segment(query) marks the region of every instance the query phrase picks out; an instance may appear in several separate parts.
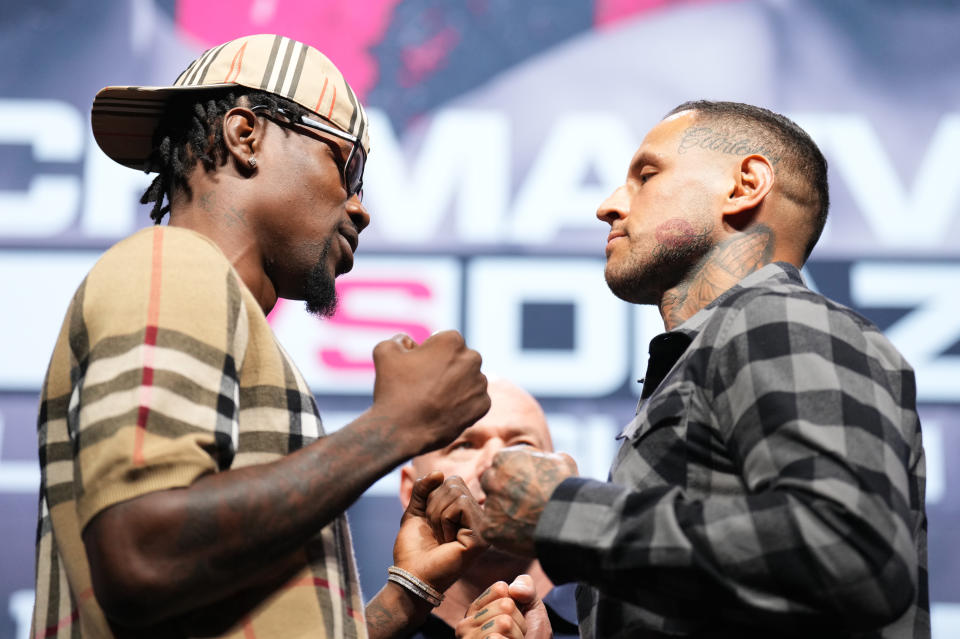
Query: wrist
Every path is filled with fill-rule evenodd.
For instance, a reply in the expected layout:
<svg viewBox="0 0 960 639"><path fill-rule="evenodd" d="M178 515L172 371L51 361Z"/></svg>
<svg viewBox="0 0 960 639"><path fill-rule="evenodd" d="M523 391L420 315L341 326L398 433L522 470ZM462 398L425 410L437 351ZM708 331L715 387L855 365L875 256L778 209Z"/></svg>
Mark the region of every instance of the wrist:
<svg viewBox="0 0 960 639"><path fill-rule="evenodd" d="M421 624L429 615L434 608L432 604L395 582L387 581L381 591L383 603L398 612L400 617L406 620L405 625L409 627Z"/></svg>
<svg viewBox="0 0 960 639"><path fill-rule="evenodd" d="M422 579L414 573L396 565L388 567L388 581L400 586L412 595L427 602L432 607L438 606L442 603L444 596L442 592L429 582Z"/></svg>
<svg viewBox="0 0 960 639"><path fill-rule="evenodd" d="M363 436L372 441L382 441L387 444L384 448L384 453L393 468L420 453L419 443L415 441L418 430L415 426L398 417L403 411L374 402L367 410L360 414L353 423L369 433Z"/></svg>
<svg viewBox="0 0 960 639"><path fill-rule="evenodd" d="M390 454L394 456L396 464L400 464L420 454L423 450L424 444L422 434L426 432L421 423L411 421L408 416L409 407L398 406L396 402L387 402L374 400L373 404L357 417L357 422L366 423L368 428L375 430L390 442Z"/></svg>

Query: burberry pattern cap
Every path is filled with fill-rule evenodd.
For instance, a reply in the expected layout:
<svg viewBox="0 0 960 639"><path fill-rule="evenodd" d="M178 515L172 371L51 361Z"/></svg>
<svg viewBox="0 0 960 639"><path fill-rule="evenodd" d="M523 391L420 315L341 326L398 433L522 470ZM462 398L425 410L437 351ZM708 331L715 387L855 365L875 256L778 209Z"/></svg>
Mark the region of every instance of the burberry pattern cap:
<svg viewBox="0 0 960 639"><path fill-rule="evenodd" d="M185 92L225 88L237 85L273 93L294 101L340 129L357 137L369 153L368 119L355 94L334 64L317 49L286 37L268 34L259 34L239 38L209 49L190 64L170 87L113 86L102 89L94 98L91 119L94 136L102 150L115 161L135 169L151 171L148 161L152 148L153 135L168 101L174 96Z"/></svg>

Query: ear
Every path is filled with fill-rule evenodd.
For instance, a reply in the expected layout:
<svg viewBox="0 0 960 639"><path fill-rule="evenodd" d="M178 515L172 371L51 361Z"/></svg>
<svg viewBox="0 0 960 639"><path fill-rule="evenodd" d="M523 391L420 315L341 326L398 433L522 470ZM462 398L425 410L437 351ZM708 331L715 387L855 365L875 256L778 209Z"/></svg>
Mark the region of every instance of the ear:
<svg viewBox="0 0 960 639"><path fill-rule="evenodd" d="M235 166L242 167L242 172L250 172L249 158L255 157L260 146L263 128L262 123L257 118L254 112L247 108L238 106L231 109L224 115L223 124L223 138L229 157L233 159Z"/></svg>
<svg viewBox="0 0 960 639"><path fill-rule="evenodd" d="M410 501L412 494L413 486L416 480L414 468L410 465L408 465L401 468L400 494L399 495L401 503L403 508L406 509Z"/></svg>
<svg viewBox="0 0 960 639"><path fill-rule="evenodd" d="M734 176L734 182L723 211L726 220L733 220L741 213L757 209L771 190L774 182L774 173L772 165L764 155L754 154L742 159Z"/></svg>

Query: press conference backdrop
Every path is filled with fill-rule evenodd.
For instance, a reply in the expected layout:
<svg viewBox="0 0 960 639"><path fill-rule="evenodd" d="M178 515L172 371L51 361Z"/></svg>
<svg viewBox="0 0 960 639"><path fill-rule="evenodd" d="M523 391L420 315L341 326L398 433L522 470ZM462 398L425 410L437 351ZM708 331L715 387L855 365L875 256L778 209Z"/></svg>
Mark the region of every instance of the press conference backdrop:
<svg viewBox="0 0 960 639"><path fill-rule="evenodd" d="M678 102L701 97L752 102L789 114L811 132L828 157L833 198L832 219L804 274L813 287L872 318L916 367L927 457L927 502L934 637L960 637L960 325L960 178L956 158L960 143L960 6L955 0L669 1L444 0L105 0L24 0L0 6L0 450L0 639L29 636L38 480L35 425L38 390L69 296L103 249L149 222L138 198L150 178L115 165L101 153L89 134L89 105L95 91L108 84L168 84L202 49L241 34L276 32L316 45L335 61L370 108L372 145L364 199L373 221L363 236L355 270L338 283L342 306L335 318L321 322L305 314L299 303L280 302L269 320L315 390L328 430L340 427L369 404L373 377L371 347L400 330L419 340L440 329L458 328L483 355L487 373L507 376L536 394L545 405L558 448L574 453L584 474L605 478L618 430L634 413L649 340L662 326L654 309L629 306L610 295L601 277L606 227L592 216L597 204L622 181L628 160L645 132ZM350 512L365 593L371 595L383 582L399 514L396 473L375 484Z"/></svg>

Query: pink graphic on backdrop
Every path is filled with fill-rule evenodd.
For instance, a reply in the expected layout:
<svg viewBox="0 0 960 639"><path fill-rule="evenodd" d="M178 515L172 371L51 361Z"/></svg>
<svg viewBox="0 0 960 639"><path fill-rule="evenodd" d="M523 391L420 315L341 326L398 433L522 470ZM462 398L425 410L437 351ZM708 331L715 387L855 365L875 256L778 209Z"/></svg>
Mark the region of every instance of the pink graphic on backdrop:
<svg viewBox="0 0 960 639"><path fill-rule="evenodd" d="M276 303L269 313L266 315L266 319L269 325L275 328L279 317L285 312L288 301L282 298L278 298Z"/></svg>
<svg viewBox="0 0 960 639"><path fill-rule="evenodd" d="M430 289L419 281L386 280L354 280L337 284L337 291L340 302L337 313L327 321L332 324L347 328L375 329L397 333L407 333L415 342L420 343L429 337L431 332L430 327L401 319L363 317L348 310L350 296L356 291L391 291L400 292L414 299L427 300L432 297ZM320 348L317 353L320 360L326 367L337 370L374 370L372 355L359 359L349 357L337 348Z"/></svg>
<svg viewBox="0 0 960 639"><path fill-rule="evenodd" d="M200 40L205 48L245 35L260 33L274 33L286 36L316 47L331 59L346 77L351 86L361 99L375 86L378 76L377 62L368 50L381 40L390 22L393 9L399 0L241 0L229 1L207 0L177 0L176 17L178 26L188 34Z"/></svg>
<svg viewBox="0 0 960 639"><path fill-rule="evenodd" d="M429 75L443 66L448 55L460 41L460 34L456 29L447 26L421 44L404 48L402 52L403 70L400 82L402 86L408 88L413 87L420 83Z"/></svg>
<svg viewBox="0 0 960 639"><path fill-rule="evenodd" d="M391 333L406 333L417 343L421 343L429 337L433 329L429 326L405 319L384 317L379 314L375 317L366 317L349 310L351 296L355 292L398 292L417 300L427 301L433 297L430 288L421 282L412 280L362 280L357 279L347 282L337 282L336 287L339 303L336 313L324 322L342 329L373 329ZM321 347L316 350L316 356L323 366L336 370L374 370L372 354L361 358L352 358L339 349L331 347ZM279 299L267 318L268 323L276 329L279 319L292 305L289 300Z"/></svg>
<svg viewBox="0 0 960 639"><path fill-rule="evenodd" d="M675 6L685 4L702 4L727 1L733 0L595 0L594 11L594 24L599 27L609 26L619 21L650 10L670 6Z"/></svg>

